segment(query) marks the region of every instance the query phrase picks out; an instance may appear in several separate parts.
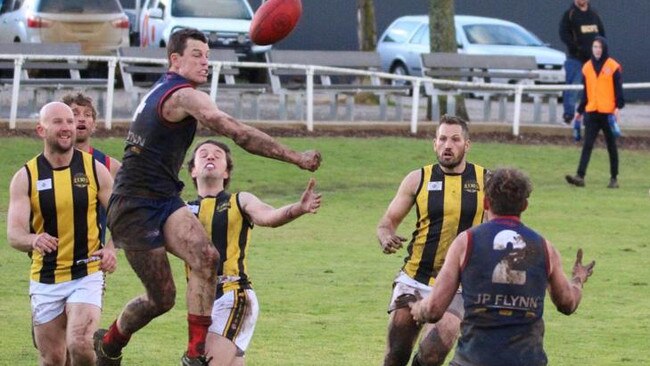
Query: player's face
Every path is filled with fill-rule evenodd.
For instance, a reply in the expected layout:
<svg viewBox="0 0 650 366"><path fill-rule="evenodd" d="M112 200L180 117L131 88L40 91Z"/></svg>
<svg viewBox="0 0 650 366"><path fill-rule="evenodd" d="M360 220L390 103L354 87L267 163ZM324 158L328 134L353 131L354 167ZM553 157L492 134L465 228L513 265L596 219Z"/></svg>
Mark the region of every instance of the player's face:
<svg viewBox="0 0 650 366"><path fill-rule="evenodd" d="M58 106L49 109L41 122L39 122L38 133L45 141L46 148L56 153L66 153L72 149L75 141L75 120L72 111L66 106L63 108Z"/></svg>
<svg viewBox="0 0 650 366"><path fill-rule="evenodd" d="M76 143L86 142L94 132L96 125L95 120L93 117L92 107L88 106L82 106L72 103L70 107L71 107L75 119L76 131Z"/></svg>
<svg viewBox="0 0 650 366"><path fill-rule="evenodd" d="M207 82L209 65L208 64L208 58L209 48L207 44L197 40L191 39L187 39L186 47L182 55L178 55L178 59L171 61L176 63L177 70L180 75L197 84L202 84Z"/></svg>
<svg viewBox="0 0 650 366"><path fill-rule="evenodd" d="M464 136L461 125L441 124L438 128L436 137L434 141L434 147L438 161L442 167L448 170L452 170L465 162L465 155L469 147L469 142Z"/></svg>
<svg viewBox="0 0 650 366"><path fill-rule="evenodd" d="M199 148L195 154L194 161L195 165L191 176L199 181L209 179L225 179L229 177L229 173L227 171L227 163L226 152L218 146L210 143L206 143Z"/></svg>

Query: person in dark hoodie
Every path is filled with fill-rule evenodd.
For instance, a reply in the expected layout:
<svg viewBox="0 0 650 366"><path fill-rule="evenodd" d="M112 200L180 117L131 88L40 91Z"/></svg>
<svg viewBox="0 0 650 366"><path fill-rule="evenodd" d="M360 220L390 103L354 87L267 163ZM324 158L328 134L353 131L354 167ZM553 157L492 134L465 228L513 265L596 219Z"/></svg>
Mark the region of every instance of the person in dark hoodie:
<svg viewBox="0 0 650 366"><path fill-rule="evenodd" d="M565 80L568 85L582 83L582 75L580 71L583 64L589 60L591 56L591 46L596 36L600 36L605 37L605 30L602 21L600 17L593 7L589 4L589 0L573 0L573 3L569 9L565 11L559 26L559 32L561 40L567 47L567 57L565 63ZM568 90L563 93L563 109L564 107L563 119L566 124L570 123L574 114L577 96L577 91L572 90Z"/></svg>
<svg viewBox="0 0 650 366"><path fill-rule="evenodd" d="M618 188L618 154L615 135L609 122L610 114L618 120L620 110L625 105L622 87L621 66L618 62L609 56L606 38L598 36L593 42L591 59L582 67L584 93L574 118L580 120L584 113L585 137L579 165L575 176L567 175L566 179L568 183L582 188L585 184L584 178L594 144L600 130L602 129L605 137L610 163L610 180L608 188Z"/></svg>

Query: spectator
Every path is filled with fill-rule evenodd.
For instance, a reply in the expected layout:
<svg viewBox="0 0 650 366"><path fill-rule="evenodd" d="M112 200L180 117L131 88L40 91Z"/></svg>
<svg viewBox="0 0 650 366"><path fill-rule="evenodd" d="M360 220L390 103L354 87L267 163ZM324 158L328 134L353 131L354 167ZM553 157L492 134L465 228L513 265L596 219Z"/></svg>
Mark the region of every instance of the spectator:
<svg viewBox="0 0 650 366"><path fill-rule="evenodd" d="M624 107L620 64L608 55L608 48L605 38L598 36L593 42L592 50L593 54L590 61L585 64L582 70L584 78L584 91L582 99L575 116L576 119L581 119L584 112L585 138L576 177L567 175L566 179L568 183L580 187L585 185L584 178L594 144L600 130L602 129L606 140L610 163L610 180L608 188L619 188L617 178L619 161L615 134L609 122L610 117L618 118L620 109Z"/></svg>
<svg viewBox="0 0 650 366"><path fill-rule="evenodd" d="M573 0L573 4L564 14L561 20L559 28L559 32L561 40L567 47L567 57L565 63L566 84L569 85L582 83L582 75L580 71L583 64L589 60L591 56L591 45L596 36L605 36L605 30L601 18L589 3L589 0ZM572 90L563 92L563 106L564 108L563 119L566 124L570 123L574 115L577 96L577 92Z"/></svg>

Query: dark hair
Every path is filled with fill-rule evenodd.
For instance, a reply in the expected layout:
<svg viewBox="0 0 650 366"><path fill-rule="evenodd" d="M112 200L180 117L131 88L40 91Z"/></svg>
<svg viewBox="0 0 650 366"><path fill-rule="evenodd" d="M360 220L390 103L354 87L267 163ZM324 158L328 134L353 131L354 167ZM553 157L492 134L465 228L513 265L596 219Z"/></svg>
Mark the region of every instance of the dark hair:
<svg viewBox="0 0 650 366"><path fill-rule="evenodd" d="M70 107L72 107L72 104L76 104L80 106L86 107L90 107L92 111L93 120L96 120L97 115L97 111L93 104L93 99L90 97L80 92L76 93L77 94L71 93L67 94L62 97L61 101Z"/></svg>
<svg viewBox="0 0 650 366"><path fill-rule="evenodd" d="M465 139L469 139L469 131L468 126L466 121L459 117L455 116L447 115L443 115L440 119L439 126L446 124L453 125L457 125L461 126L463 134L465 138Z"/></svg>
<svg viewBox="0 0 650 366"><path fill-rule="evenodd" d="M207 39L204 33L194 28L183 28L183 29L176 31L170 36L168 45L167 46L167 56L169 61L171 61L170 58L171 54L176 53L183 55L187 45L187 39L192 39L207 43Z"/></svg>
<svg viewBox="0 0 650 366"><path fill-rule="evenodd" d="M489 173L485 187L485 195L489 202L490 206L492 212L498 215L508 215L519 216L527 206L527 199L532 191L532 184L529 178L524 172L514 168L499 168Z"/></svg>
<svg viewBox="0 0 650 366"><path fill-rule="evenodd" d="M229 174L229 178L224 179L224 189L228 187L230 180L230 175L234 168L231 152L230 148L225 143L215 140L208 139L202 142L197 145L193 151L190 159L187 163L187 167L190 177L195 166L195 161L194 161L196 153L200 148L202 146L206 144L211 144L216 146L222 149L226 154L226 160L227 166L226 170ZM197 185L196 178L192 178L195 188Z"/></svg>

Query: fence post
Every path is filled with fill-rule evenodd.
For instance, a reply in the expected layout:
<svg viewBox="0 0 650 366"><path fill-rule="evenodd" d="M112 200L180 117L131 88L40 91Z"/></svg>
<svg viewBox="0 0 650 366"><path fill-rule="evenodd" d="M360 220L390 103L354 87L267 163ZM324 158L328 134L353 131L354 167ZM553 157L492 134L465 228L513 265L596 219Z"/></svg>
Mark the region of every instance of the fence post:
<svg viewBox="0 0 650 366"><path fill-rule="evenodd" d="M515 102L514 107L513 130L513 136L519 136L519 132L521 112L522 103L523 85L517 85L515 89Z"/></svg>
<svg viewBox="0 0 650 366"><path fill-rule="evenodd" d="M313 81L314 73L314 66L309 66L306 71L306 76L307 110L307 130L311 133L313 130L314 108L314 79Z"/></svg>
<svg viewBox="0 0 650 366"><path fill-rule="evenodd" d="M210 96L212 100L216 102L216 100L218 89L218 83L222 66L222 62L217 62L212 65L212 76L210 90Z"/></svg>
<svg viewBox="0 0 650 366"><path fill-rule="evenodd" d="M14 60L14 71L13 78L12 95L10 111L10 118L9 125L10 129L15 129L16 127L17 112L19 95L20 87L20 80L22 71L22 67L24 60L22 56Z"/></svg>
<svg viewBox="0 0 650 366"><path fill-rule="evenodd" d="M412 134L416 134L417 132L418 114L419 110L419 106L420 86L421 82L420 79L416 79L414 83L413 82L412 99L411 120L411 124L410 129Z"/></svg>
<svg viewBox="0 0 650 366"><path fill-rule="evenodd" d="M112 127L112 116L114 96L115 73L115 69L117 64L117 58L115 57L108 60L108 69L107 92L107 100L105 106L105 128L109 131Z"/></svg>

